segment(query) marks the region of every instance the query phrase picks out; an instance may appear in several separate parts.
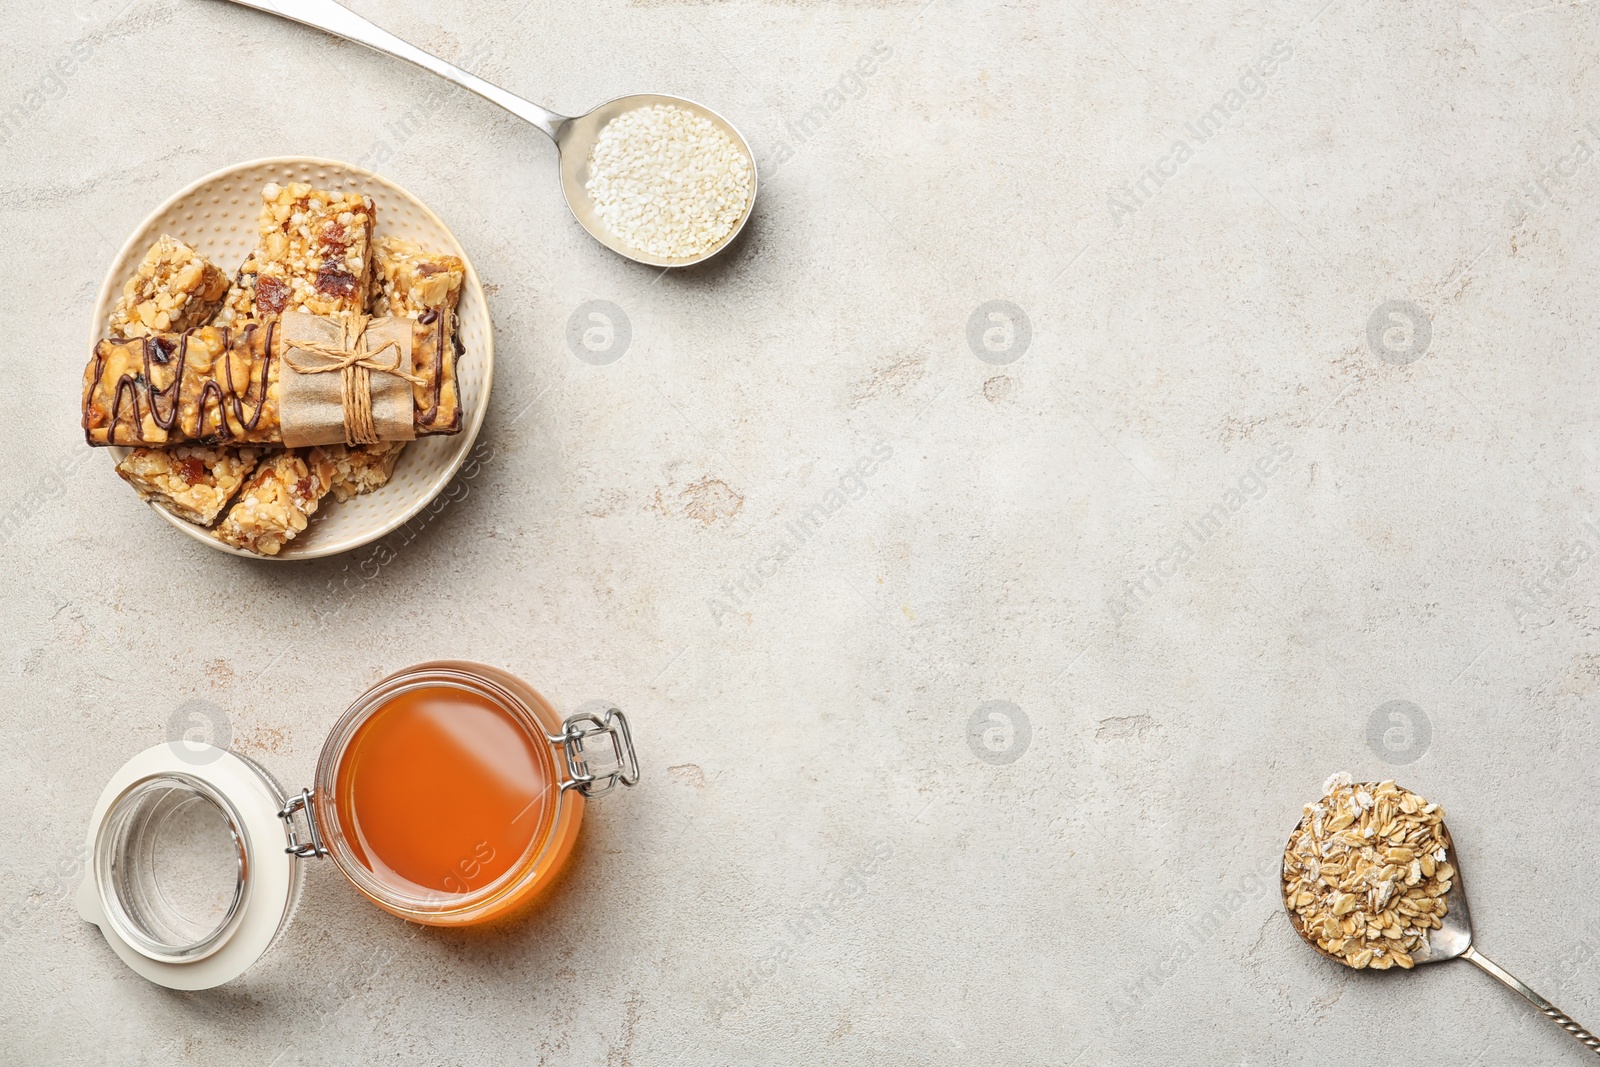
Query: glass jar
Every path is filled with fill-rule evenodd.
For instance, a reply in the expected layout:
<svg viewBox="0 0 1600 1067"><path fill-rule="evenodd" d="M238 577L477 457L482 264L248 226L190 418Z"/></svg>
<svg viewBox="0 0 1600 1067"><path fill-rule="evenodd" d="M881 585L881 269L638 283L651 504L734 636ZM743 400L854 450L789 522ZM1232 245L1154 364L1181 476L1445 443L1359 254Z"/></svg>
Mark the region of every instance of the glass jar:
<svg viewBox="0 0 1600 1067"><path fill-rule="evenodd" d="M237 977L260 957L286 925L300 890L302 860L327 856L356 889L380 908L411 921L440 926L469 925L499 917L531 901L556 878L576 842L587 800L639 780L627 719L618 708L594 701L564 719L530 686L502 670L478 664L442 661L420 664L385 678L357 699L332 728L319 757L313 788L288 795L264 768L230 750L178 741L144 750L121 768L104 790L89 824L88 873L78 891L78 908L129 965L149 979L173 988L204 989Z"/></svg>

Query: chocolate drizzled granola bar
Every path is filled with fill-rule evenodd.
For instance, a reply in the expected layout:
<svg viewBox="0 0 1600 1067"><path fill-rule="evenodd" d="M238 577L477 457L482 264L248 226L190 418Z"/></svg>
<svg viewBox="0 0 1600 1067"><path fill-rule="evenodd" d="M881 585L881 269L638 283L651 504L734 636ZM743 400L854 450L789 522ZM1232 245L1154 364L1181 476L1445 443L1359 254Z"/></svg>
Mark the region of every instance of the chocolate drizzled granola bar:
<svg viewBox="0 0 1600 1067"><path fill-rule="evenodd" d="M220 314L233 292L221 270L187 245L165 234L148 249L133 277L129 279L109 318L109 330L114 338L137 338L164 331L191 329ZM172 450L135 449L117 465L117 473L132 485L143 500L158 502L188 521L209 525L226 506L258 462L256 449L181 448Z"/></svg>
<svg viewBox="0 0 1600 1067"><path fill-rule="evenodd" d="M409 317L415 321L413 345L413 371L424 380L414 387L420 423L439 433L453 433L460 429L461 411L455 376L455 361L460 352L455 313L461 294L466 265L459 257L428 253L415 243L385 236L376 243L373 314Z"/></svg>
<svg viewBox="0 0 1600 1067"><path fill-rule="evenodd" d="M404 316L416 321L413 330L413 372L423 380L413 387L419 423L439 433L453 433L460 429L460 407L455 382L455 361L458 353L455 315L466 267L459 257L427 253L420 245L387 235L376 240L373 250L374 266L371 289L371 310L375 316ZM358 447L328 446L323 450L336 465L332 491L339 502L379 488L388 483L405 442L381 442Z"/></svg>
<svg viewBox="0 0 1600 1067"><path fill-rule="evenodd" d="M277 393L284 347L277 324L248 321L233 327L202 327L175 334L160 334L129 340L105 339L98 342L85 370L81 420L89 445L168 446L190 442L200 444L274 444L283 441ZM436 333L417 331L420 349L413 349L413 362L439 362ZM455 433L460 423L447 427L423 421L428 412L414 410L415 428L418 435Z"/></svg>

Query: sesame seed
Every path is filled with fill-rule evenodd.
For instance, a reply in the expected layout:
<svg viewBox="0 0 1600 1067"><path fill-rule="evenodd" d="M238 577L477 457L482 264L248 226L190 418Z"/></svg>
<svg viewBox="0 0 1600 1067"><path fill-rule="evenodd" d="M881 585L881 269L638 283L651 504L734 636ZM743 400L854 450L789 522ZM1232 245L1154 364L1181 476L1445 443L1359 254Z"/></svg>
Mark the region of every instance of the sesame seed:
<svg viewBox="0 0 1600 1067"><path fill-rule="evenodd" d="M708 118L676 106L656 104L616 115L601 131L589 156L590 177L586 185L599 217L616 237L633 249L667 259L688 259L710 253L727 241L747 211L753 189L753 173L743 152L728 134Z"/></svg>

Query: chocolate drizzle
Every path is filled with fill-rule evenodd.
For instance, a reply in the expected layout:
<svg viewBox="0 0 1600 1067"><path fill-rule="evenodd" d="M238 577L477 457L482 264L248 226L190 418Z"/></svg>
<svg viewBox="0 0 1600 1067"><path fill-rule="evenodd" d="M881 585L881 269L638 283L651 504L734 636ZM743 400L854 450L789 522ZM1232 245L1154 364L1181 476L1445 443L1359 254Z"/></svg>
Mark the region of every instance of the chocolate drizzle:
<svg viewBox="0 0 1600 1067"><path fill-rule="evenodd" d="M224 391L215 380L208 380L202 388L198 398L195 437L208 443L228 440L232 435L226 419ZM204 430L207 403L214 397L217 405L218 431L215 435L205 435Z"/></svg>
<svg viewBox="0 0 1600 1067"><path fill-rule="evenodd" d="M106 444L148 444L143 431L145 405L155 426L170 433L176 427L181 437L199 441L227 441L256 429L266 408L276 322L268 324L259 381L246 380L243 394L234 382L232 355L236 345L248 346L259 323L249 323L237 338L230 327L219 327L225 386L214 375L200 384L195 411L195 425L191 434L181 423L184 378L188 362L190 340L196 331L207 327L194 327L180 334L174 361L170 341L156 336L111 340L97 345L89 389L89 397L105 372L106 344L124 346L139 343L142 374L123 374L115 385L106 433ZM153 365L171 368L172 380L164 388L155 387ZM117 440L125 405L131 406L130 440ZM216 429L213 434L206 434L207 405L216 402ZM258 394L254 410L246 419L245 402L253 390ZM90 405L86 397L85 430L91 444ZM233 423L227 416L231 401ZM164 414L161 409L163 402L169 406Z"/></svg>
<svg viewBox="0 0 1600 1067"><path fill-rule="evenodd" d="M435 339L436 365L433 369L433 389L429 407L417 416L417 423L421 426L431 427L437 418L442 398L442 389L444 377L445 332L449 316L430 308L417 319L419 325L435 327Z"/></svg>
<svg viewBox="0 0 1600 1067"><path fill-rule="evenodd" d="M164 431L170 431L177 421L181 399L181 388L183 373L187 358L189 339L192 331L185 331L181 336L177 349L178 355L172 383L164 390L155 389L151 366L153 349L162 356L155 362L164 365L171 361L170 351L159 339L147 336L143 340L143 363L152 420ZM169 413L165 418L161 415L157 401L157 397L170 400Z"/></svg>
<svg viewBox="0 0 1600 1067"><path fill-rule="evenodd" d="M232 394L234 414L244 433L254 431L266 406L269 376L277 319L266 325L267 332L262 363L259 398L254 414L246 421L243 412L243 399L237 391L232 378L232 360L227 358L232 346L228 345L227 328L224 328L224 356L229 390ZM242 340L244 345L248 346L253 331L260 326L256 323L249 323L245 328ZM249 391L251 383L246 381L246 396Z"/></svg>
<svg viewBox="0 0 1600 1067"><path fill-rule="evenodd" d="M132 397L133 415L133 424L137 432L142 423L138 387L138 383L134 375L124 374L119 378L110 410L110 422L108 430L108 442L116 445L115 435L124 395ZM104 357L97 357L96 379Z"/></svg>

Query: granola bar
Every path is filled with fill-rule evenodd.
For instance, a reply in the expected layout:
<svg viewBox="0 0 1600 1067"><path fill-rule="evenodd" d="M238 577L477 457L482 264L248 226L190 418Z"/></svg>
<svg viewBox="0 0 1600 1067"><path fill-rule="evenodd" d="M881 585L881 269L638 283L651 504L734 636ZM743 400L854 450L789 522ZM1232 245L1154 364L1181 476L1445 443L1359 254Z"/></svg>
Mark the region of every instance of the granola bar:
<svg viewBox="0 0 1600 1067"><path fill-rule="evenodd" d="M257 464L259 450L180 447L169 450L135 449L116 466L117 473L136 490L142 499L155 502L190 522L209 526L230 502Z"/></svg>
<svg viewBox="0 0 1600 1067"><path fill-rule="evenodd" d="M182 446L171 449L136 448L117 467L118 473L134 487L143 500L154 501L188 521L209 526L227 506L257 464L260 450L251 448ZM252 253L237 272L209 325L219 326L251 319L254 306L255 261Z"/></svg>
<svg viewBox="0 0 1600 1067"><path fill-rule="evenodd" d="M165 333L129 340L105 339L97 343L85 372L82 421L89 444L158 446L188 442L270 443L279 437L273 327L251 322L240 328L203 327L176 334Z"/></svg>
<svg viewBox="0 0 1600 1067"><path fill-rule="evenodd" d="M278 452L263 462L239 493L238 499L215 530L215 536L226 544L264 555L276 555L286 543L305 530L321 499L328 491L333 475L333 463L317 454L317 449L297 450Z"/></svg>
<svg viewBox="0 0 1600 1067"><path fill-rule="evenodd" d="M447 307L453 309L458 305L466 265L456 256L428 253L418 244L391 236L382 236L375 241L371 308L374 315L405 315L414 319L427 310Z"/></svg>
<svg viewBox="0 0 1600 1067"><path fill-rule="evenodd" d="M152 245L111 313L109 328L115 338L143 337L158 332L187 330L220 316L232 291L223 272L188 246L165 235ZM209 525L227 505L257 463L256 450L183 448L171 450L134 449L115 469L147 501L154 501L188 521Z"/></svg>
<svg viewBox="0 0 1600 1067"><path fill-rule="evenodd" d="M135 273L128 281L110 315L109 330L113 337L138 337L160 332L178 332L207 323L217 312L228 289L228 279L224 273L189 246L164 234L148 250Z"/></svg>
<svg viewBox="0 0 1600 1067"><path fill-rule="evenodd" d="M99 341L85 370L82 422L89 444L158 446L183 443L268 443L278 438L276 375L272 374L274 328L251 322L241 327L201 327L178 334L164 333L129 340L106 339Z"/></svg>
<svg viewBox="0 0 1600 1067"><path fill-rule="evenodd" d="M351 446L337 445L321 446L318 450L332 463L334 471L330 488L335 499L340 502L382 487L390 480L404 442L380 442L375 444Z"/></svg>
<svg viewBox="0 0 1600 1067"><path fill-rule="evenodd" d="M258 221L259 247L241 266L217 319L219 325L251 318L277 318L284 310L303 309L321 313L340 313L359 309L354 296L363 292L371 277L369 244L373 222L372 203L364 197L340 195L294 183L285 187L273 183L263 188L263 202ZM318 450L322 459L341 459L332 466L335 474L316 497L333 488L341 501L374 481L381 485L393 468L395 455L370 470L365 451L351 458L343 445Z"/></svg>
<svg viewBox="0 0 1600 1067"><path fill-rule="evenodd" d="M182 444L270 444L283 442L278 399L283 347L276 324L247 321L231 327L201 327L178 334L159 334L136 339L103 339L97 343L84 373L82 423L88 444L158 447ZM414 365L438 360L445 369L441 386L444 396L455 396L454 362L439 361L442 333L419 323L413 353ZM414 407L414 425L417 435L453 433L460 429L459 410L449 426L438 418L426 422L429 412Z"/></svg>
<svg viewBox="0 0 1600 1067"><path fill-rule="evenodd" d="M420 424L432 427L435 432L452 433L459 430L461 411L455 380L455 360L463 352L456 331L456 310L461 294L466 264L456 256L427 253L418 244L385 235L375 243L373 314L404 316L416 320L413 344L413 371L424 381L414 387Z"/></svg>
<svg viewBox="0 0 1600 1067"><path fill-rule="evenodd" d="M457 380L457 361L465 351L457 331L455 311L451 307L425 310L417 319L413 328L412 359L413 372L424 380L413 388L416 411L417 434L455 434L461 430L462 409Z"/></svg>
<svg viewBox="0 0 1600 1067"><path fill-rule="evenodd" d="M372 268L370 245L374 219L374 202L364 194L318 190L302 182L281 186L274 182L263 187L256 256L255 316L269 321L287 310L305 310L320 316L362 311L367 300Z"/></svg>

